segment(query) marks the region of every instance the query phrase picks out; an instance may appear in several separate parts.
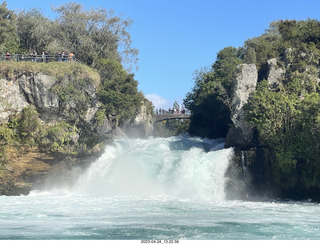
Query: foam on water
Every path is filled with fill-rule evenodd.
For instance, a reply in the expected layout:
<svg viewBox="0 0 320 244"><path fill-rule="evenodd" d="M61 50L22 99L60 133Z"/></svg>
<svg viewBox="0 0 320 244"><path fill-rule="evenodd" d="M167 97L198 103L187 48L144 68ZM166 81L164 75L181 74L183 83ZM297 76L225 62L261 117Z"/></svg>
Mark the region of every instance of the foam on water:
<svg viewBox="0 0 320 244"><path fill-rule="evenodd" d="M151 138L147 140L135 139L117 140L113 145L107 146L104 154L95 162L90 167L84 174L80 176L77 184L73 188L71 192L84 195L111 196L135 196L152 197L161 195L168 197L186 198L187 199L220 200L224 199L224 189L225 179L224 175L229 163L229 158L232 153L232 149L223 149L223 140L208 140L204 141L199 138L193 138L185 136L181 137L161 138ZM212 149L216 151L205 151Z"/></svg>
<svg viewBox="0 0 320 244"><path fill-rule="evenodd" d="M258 202L224 201L225 172L233 149L223 149L223 140L207 140L182 136L169 138L152 138L145 140L118 140L112 145L106 147L105 153L84 172L73 187L42 191L33 191L27 196L0 197L1 210L0 215L0 239L96 239L111 240L120 239L157 240L196 239L270 239L320 239L320 205L316 203L294 202Z"/></svg>
<svg viewBox="0 0 320 244"><path fill-rule="evenodd" d="M112 240L119 239L165 240L186 239L203 239L207 240L218 239L298 239L320 239L319 223L320 213L320 205L312 203L253 202L231 201L216 201L212 202L194 201L187 199L180 199L117 197L101 197L73 196L35 195L33 196L7 197L0 197L0 203L2 207L0 213L0 239L96 239Z"/></svg>

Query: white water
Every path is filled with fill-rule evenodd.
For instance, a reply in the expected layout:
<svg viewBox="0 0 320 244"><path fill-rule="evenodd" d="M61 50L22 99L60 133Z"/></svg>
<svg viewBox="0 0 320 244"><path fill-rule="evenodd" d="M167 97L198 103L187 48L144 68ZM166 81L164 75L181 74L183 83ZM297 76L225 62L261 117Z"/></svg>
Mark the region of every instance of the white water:
<svg viewBox="0 0 320 244"><path fill-rule="evenodd" d="M232 153L232 149L223 149L224 142L220 140L202 142L200 138L180 137L181 138L173 137L168 139L164 139L158 138L146 140L135 139L127 140L119 140L115 142L115 145L107 147L105 152L100 159L91 166L88 171L81 176L79 181L72 190L73 193L84 195L105 196L127 196L150 197L159 196L173 198L210 200L224 200L224 187L225 179L224 175L229 163L229 157ZM206 152L203 150L204 145L208 148L218 148L221 150Z"/></svg>
<svg viewBox="0 0 320 244"><path fill-rule="evenodd" d="M275 202L257 202L225 201L224 196L225 172L233 149L223 149L224 140L206 140L184 136L165 138L118 140L112 145L106 147L105 153L84 172L80 174L78 180L72 187L64 188L52 187L46 191L32 191L29 196L10 197L0 196L0 239L320 239L320 205L315 203L291 202L287 203Z"/></svg>

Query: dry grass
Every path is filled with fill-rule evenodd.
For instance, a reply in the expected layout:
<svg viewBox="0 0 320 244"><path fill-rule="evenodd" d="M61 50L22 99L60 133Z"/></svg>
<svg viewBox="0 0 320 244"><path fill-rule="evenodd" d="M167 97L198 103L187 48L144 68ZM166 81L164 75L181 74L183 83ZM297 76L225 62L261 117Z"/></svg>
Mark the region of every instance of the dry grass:
<svg viewBox="0 0 320 244"><path fill-rule="evenodd" d="M89 67L85 65L73 62L74 63L56 62L44 63L22 62L2 61L0 64L0 75L4 78L15 79L13 78L25 74L36 74L41 73L52 76L57 77L59 80L66 76L73 76L81 79L86 78L90 80L97 86L100 82L100 77L98 72Z"/></svg>

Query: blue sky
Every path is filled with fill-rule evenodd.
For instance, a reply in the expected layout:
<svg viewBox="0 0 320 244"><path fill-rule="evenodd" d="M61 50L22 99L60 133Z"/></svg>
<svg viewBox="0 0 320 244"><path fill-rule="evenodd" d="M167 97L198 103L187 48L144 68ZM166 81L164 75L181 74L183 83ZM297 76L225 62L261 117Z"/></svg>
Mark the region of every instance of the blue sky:
<svg viewBox="0 0 320 244"><path fill-rule="evenodd" d="M138 64L139 68L135 73L135 78L139 83L139 89L159 108L169 108L176 100L181 104L186 93L193 88L193 75L194 71L210 65L215 61L216 55L223 47L232 46L237 47L242 46L245 40L261 35L273 20L288 19L304 20L308 18L315 19L320 19L320 0L270 0L266 1L254 0L140 0L75 0L73 1L83 5L85 9L102 7L109 10L113 9L116 15L120 15L131 18L134 22L129 30L133 41L132 46L140 51ZM50 6L58 6L71 1L65 0L7 0L8 8L14 10L36 8L41 9L46 16L53 17Z"/></svg>

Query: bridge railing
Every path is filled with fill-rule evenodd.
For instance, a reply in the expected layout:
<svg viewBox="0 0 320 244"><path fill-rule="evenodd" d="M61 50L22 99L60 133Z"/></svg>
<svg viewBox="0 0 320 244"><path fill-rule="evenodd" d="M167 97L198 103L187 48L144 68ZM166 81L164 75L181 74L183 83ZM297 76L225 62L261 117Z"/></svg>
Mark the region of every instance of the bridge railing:
<svg viewBox="0 0 320 244"><path fill-rule="evenodd" d="M170 109L171 110L159 109L155 109L154 112L154 114L160 115L167 114L191 114L191 112L189 110L185 109L183 109L179 111L175 111Z"/></svg>
<svg viewBox="0 0 320 244"><path fill-rule="evenodd" d="M68 56L70 55L38 55L20 54L12 54L8 55L0 55L0 61L8 61L21 62L25 61L34 62L46 62L44 63L53 62L77 62L81 63L77 58L76 60L75 56L71 57Z"/></svg>
<svg viewBox="0 0 320 244"><path fill-rule="evenodd" d="M156 124L156 122L160 122L164 120L182 119L189 119L191 118L191 114L154 114L153 116L153 120Z"/></svg>

